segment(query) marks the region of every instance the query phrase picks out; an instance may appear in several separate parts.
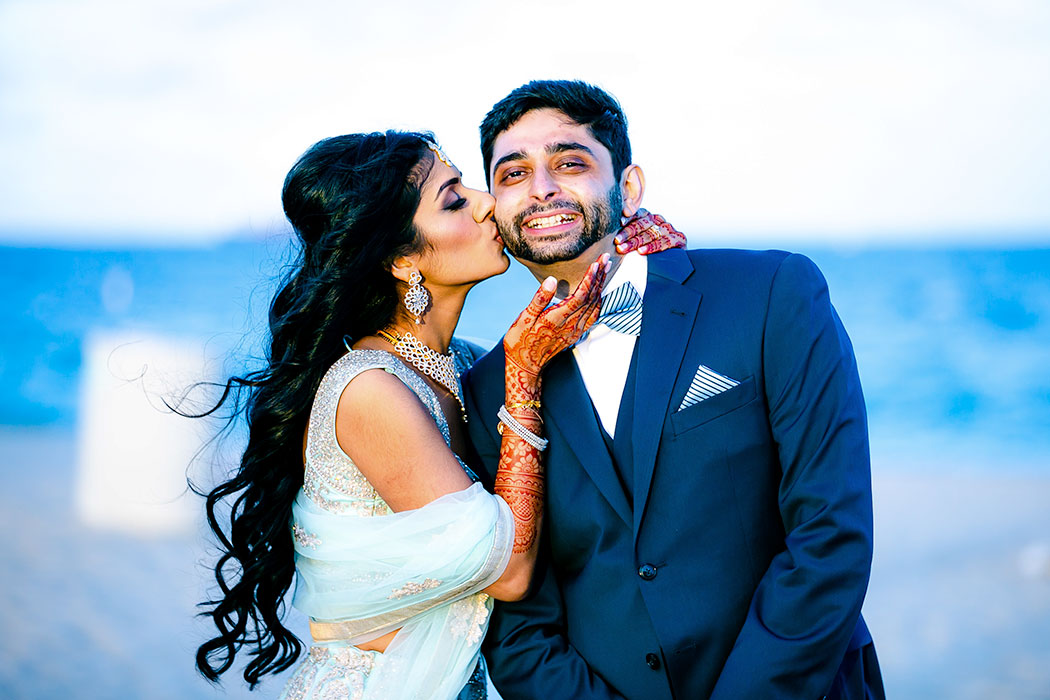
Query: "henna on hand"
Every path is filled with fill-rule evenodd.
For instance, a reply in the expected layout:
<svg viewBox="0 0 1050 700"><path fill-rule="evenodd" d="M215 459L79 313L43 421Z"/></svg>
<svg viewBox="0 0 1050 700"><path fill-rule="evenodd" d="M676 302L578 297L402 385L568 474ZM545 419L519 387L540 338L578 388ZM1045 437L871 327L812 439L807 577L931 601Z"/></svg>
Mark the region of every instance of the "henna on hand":
<svg viewBox="0 0 1050 700"><path fill-rule="evenodd" d="M625 254L637 249L641 254L646 255L673 248L686 247L686 237L658 214L652 214L644 209L639 209L631 219L621 230L614 239L618 253Z"/></svg>
<svg viewBox="0 0 1050 700"><path fill-rule="evenodd" d="M600 305L600 295L609 266L608 256L604 256L592 264L572 294L558 304L548 307L556 289L553 278L546 279L530 303L517 318L504 337L504 349L508 365L513 365L526 375L538 376L543 367L558 353L575 344L597 316Z"/></svg>
<svg viewBox="0 0 1050 700"><path fill-rule="evenodd" d="M609 267L608 256L604 256L592 264L572 295L556 305L548 307L556 288L553 278L548 278L508 331L504 339L506 360L505 379L505 401L507 406L533 401L540 398L540 372L553 357L576 342L597 318L600 308L600 295ZM514 553L527 553L536 545L542 514L544 494L544 474L539 450L512 431L504 430L494 489L509 505L515 521ZM542 437L542 420L538 408L518 406L507 411L526 428Z"/></svg>

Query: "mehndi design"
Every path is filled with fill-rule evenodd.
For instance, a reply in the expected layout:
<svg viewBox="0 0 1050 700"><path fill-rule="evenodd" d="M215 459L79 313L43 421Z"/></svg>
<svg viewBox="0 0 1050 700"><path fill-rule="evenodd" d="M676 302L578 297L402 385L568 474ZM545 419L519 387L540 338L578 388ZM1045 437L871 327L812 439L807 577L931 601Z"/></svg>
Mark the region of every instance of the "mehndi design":
<svg viewBox="0 0 1050 700"><path fill-rule="evenodd" d="M609 265L607 255L592 264L572 295L554 306L547 306L553 298L555 287L546 281L504 337L506 400L509 413L526 428L540 436L542 432L541 414L535 404L540 398L540 371L555 355L573 345L596 319L600 308L600 295ZM528 552L536 543L544 494L544 476L539 451L512 431L503 431L500 461L495 480L495 491L508 503L515 518L514 553Z"/></svg>
<svg viewBox="0 0 1050 700"><path fill-rule="evenodd" d="M674 248L686 247L686 236L676 229L661 216L657 214L652 214L644 209L640 209L623 227L614 240L617 252L623 254L636 250L645 255L651 254Z"/></svg>

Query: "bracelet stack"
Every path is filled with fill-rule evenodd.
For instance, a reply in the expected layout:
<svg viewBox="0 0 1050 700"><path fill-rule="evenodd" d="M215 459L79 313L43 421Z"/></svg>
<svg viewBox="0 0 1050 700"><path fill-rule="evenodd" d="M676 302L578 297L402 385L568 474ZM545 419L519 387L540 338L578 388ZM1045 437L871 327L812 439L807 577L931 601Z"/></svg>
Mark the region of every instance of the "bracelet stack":
<svg viewBox="0 0 1050 700"><path fill-rule="evenodd" d="M527 443L542 452L548 446L548 440L537 435L524 426L508 412L506 405L502 405L498 412L501 427L504 425L520 437ZM502 428L499 433L502 434Z"/></svg>
<svg viewBox="0 0 1050 700"><path fill-rule="evenodd" d="M530 401L517 402L513 402L506 406L508 410L516 408L532 408L537 410L541 408L541 400L528 400Z"/></svg>

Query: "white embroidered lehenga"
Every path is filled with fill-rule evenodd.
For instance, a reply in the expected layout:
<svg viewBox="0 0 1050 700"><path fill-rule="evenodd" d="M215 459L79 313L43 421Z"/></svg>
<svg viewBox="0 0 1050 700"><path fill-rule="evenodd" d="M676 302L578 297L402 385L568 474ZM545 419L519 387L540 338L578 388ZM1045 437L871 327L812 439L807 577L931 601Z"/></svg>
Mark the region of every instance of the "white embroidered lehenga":
<svg viewBox="0 0 1050 700"><path fill-rule="evenodd" d="M362 371L380 368L400 378L427 407L449 445L449 428L433 390L415 373L389 352L361 349L342 356L325 375L316 394L308 429L304 483L293 507L292 531L295 543L297 577L292 605L310 617L314 642L280 696L289 700L457 698L485 698L486 679L479 649L493 603L488 595L480 592L503 574L513 546L513 518L505 501L485 491L469 468L462 466L475 482L468 489L442 497L418 509L394 514L336 442L335 415L338 401L347 384ZM363 651L354 646L400 628L384 653ZM461 364L469 352L457 351L454 340L454 353Z"/></svg>

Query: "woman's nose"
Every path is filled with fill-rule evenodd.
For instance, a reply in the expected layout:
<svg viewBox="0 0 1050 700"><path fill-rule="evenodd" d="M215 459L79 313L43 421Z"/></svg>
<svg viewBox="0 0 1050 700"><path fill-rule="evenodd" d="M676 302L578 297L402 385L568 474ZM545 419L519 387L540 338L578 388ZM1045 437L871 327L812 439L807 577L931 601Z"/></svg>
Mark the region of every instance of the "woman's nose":
<svg viewBox="0 0 1050 700"><path fill-rule="evenodd" d="M494 215L495 198L487 192L476 190L475 200L473 210L473 217L476 222L481 223Z"/></svg>

